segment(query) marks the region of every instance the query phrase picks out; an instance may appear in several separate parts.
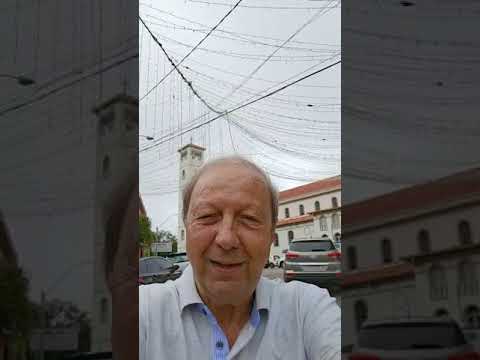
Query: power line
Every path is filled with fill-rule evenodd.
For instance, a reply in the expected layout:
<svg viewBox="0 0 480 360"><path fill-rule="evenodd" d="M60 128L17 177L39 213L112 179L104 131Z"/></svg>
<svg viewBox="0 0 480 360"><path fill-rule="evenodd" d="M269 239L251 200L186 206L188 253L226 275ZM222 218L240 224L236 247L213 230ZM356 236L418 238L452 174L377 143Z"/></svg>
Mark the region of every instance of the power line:
<svg viewBox="0 0 480 360"><path fill-rule="evenodd" d="M216 31L222 33L231 34L232 36L213 34L210 36L214 37L235 41L251 44L272 47L276 48L280 46L280 45L252 39L247 36L254 37L251 35L244 35L219 29ZM161 27L174 30L179 30L195 32L206 33L208 30L200 28L193 28L180 25L152 15L147 14L146 16L162 22L160 23L149 21L150 24ZM288 50L300 51L304 52L319 53L325 52L329 50L328 48L324 49L318 49L310 47L306 47L284 46L283 49ZM326 46L337 49L337 45L327 44L316 44L319 45Z"/></svg>
<svg viewBox="0 0 480 360"><path fill-rule="evenodd" d="M238 53L230 51L217 50L203 47L199 47L198 50L213 54L220 55L228 56L233 58L237 58L249 60L264 60L266 55L258 54ZM315 61L322 57L318 54L306 55L281 55L273 56L268 60L275 61L308 61ZM173 43L188 48L192 48L193 45L182 42L163 35L156 35L159 37L168 42ZM327 54L332 54L336 52L335 50L324 50L323 53ZM277 50L283 49L283 46L274 46Z"/></svg>
<svg viewBox="0 0 480 360"><path fill-rule="evenodd" d="M179 69L177 65L169 55L166 51L163 46L145 23L141 17L140 20L152 37L154 41L158 44L162 51L169 61L173 67L171 71L161 79L165 79L173 70L176 70L181 77L183 81L187 84L197 98L199 98L206 107L210 110L216 113L221 113L215 109L204 99L203 99L193 87L191 81L189 81ZM145 94L140 100L144 99L152 91L160 84L161 81Z"/></svg>
<svg viewBox="0 0 480 360"><path fill-rule="evenodd" d="M201 45L219 25L238 7L242 0L238 0L237 2L222 18L197 44L182 58L178 64L174 65L174 68L169 71L163 78L140 99L140 101L147 96L165 80L175 69L178 71L177 65L178 66L181 64ZM151 35L161 47L160 43L156 39L151 31L147 26L141 17L139 16L140 20L147 29Z"/></svg>
<svg viewBox="0 0 480 360"><path fill-rule="evenodd" d="M179 16L167 11L157 8L145 3L140 2L140 5L170 16L177 19L185 21L189 23L203 27L207 29L209 28L207 25L194 21L184 17ZM245 33L236 32L224 29L217 29L217 33L218 32L229 34L236 36L243 36L261 39L271 40L281 42L285 39L270 37L262 35ZM305 41L294 40L289 42L298 44L320 46L336 46L338 45L322 43ZM151 15L147 14L147 16L154 17ZM175 23L169 22L171 24L176 25Z"/></svg>
<svg viewBox="0 0 480 360"><path fill-rule="evenodd" d="M255 75L277 52L285 45L297 35L305 28L318 18L321 15L327 12L323 8L317 12L305 23L299 28L291 35L277 48L265 59L250 73L248 77L247 77L227 95L221 99L217 106L222 103L225 99L230 97L234 94L249 81L250 81L251 77ZM329 4L333 3L333 0L329 2Z"/></svg>
<svg viewBox="0 0 480 360"><path fill-rule="evenodd" d="M125 63L131 60L138 58L138 53L137 53L115 62L92 73L71 81L63 85L53 89L30 100L10 107L0 112L0 116L3 116L8 113L12 111L18 110L22 108L30 105L46 98L49 96L59 92L76 84L84 80L95 76L101 74Z"/></svg>
<svg viewBox="0 0 480 360"><path fill-rule="evenodd" d="M191 128L174 135L167 139L163 139L152 145L144 148L140 152L146 151L176 137L184 135L186 133L201 127L210 123L220 118L252 104L264 99L277 93L295 84L313 76L328 69L333 67L341 63L341 60L338 61L320 69L302 77L275 90L260 97L245 103L234 108L226 111L216 116L211 119L206 121Z"/></svg>
<svg viewBox="0 0 480 360"><path fill-rule="evenodd" d="M282 10L309 10L324 9L328 7L295 7L289 6L291 7L285 6L263 6L247 5L243 5L239 7L248 8L261 9ZM219 2L215 2L200 0L188 0L193 3L198 3L211 5L230 6L231 6L231 4ZM339 7L338 5L335 7Z"/></svg>

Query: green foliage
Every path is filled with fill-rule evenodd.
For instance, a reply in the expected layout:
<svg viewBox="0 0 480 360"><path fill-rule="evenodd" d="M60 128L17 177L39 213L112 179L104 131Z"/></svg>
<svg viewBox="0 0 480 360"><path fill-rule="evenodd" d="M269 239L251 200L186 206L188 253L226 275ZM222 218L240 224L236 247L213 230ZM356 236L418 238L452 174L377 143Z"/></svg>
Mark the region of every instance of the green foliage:
<svg viewBox="0 0 480 360"><path fill-rule="evenodd" d="M0 327L17 331L24 335L28 334L31 328L33 316L33 306L28 299L28 280L24 275L22 270L16 267L8 266L0 268Z"/></svg>
<svg viewBox="0 0 480 360"><path fill-rule="evenodd" d="M150 219L146 216L144 215L140 215L139 218L139 246L145 249L149 249L151 245L155 238L155 234L152 232L151 227L151 223Z"/></svg>

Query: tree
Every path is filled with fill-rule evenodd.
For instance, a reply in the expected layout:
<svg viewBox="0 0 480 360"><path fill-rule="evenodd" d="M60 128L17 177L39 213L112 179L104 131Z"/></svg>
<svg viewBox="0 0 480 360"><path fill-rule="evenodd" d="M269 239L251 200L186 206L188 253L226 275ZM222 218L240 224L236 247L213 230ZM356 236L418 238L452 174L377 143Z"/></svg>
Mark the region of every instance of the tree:
<svg viewBox="0 0 480 360"><path fill-rule="evenodd" d="M155 234L152 232L151 227L151 223L150 219L146 216L144 215L140 215L139 218L139 246L149 252L152 244L155 238Z"/></svg>

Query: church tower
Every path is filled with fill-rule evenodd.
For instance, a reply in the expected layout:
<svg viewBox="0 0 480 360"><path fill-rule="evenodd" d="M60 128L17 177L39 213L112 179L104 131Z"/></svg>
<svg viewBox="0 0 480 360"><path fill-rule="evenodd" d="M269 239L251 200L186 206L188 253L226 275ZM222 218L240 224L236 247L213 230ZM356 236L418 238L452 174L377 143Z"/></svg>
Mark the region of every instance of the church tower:
<svg viewBox="0 0 480 360"><path fill-rule="evenodd" d="M198 171L203 164L204 160L204 154L205 148L190 143L178 150L180 158L179 175L179 179L180 189L178 205L178 232L177 236L178 242L178 252L186 252L186 232L182 217L183 209L183 204L182 197L183 191L186 185Z"/></svg>

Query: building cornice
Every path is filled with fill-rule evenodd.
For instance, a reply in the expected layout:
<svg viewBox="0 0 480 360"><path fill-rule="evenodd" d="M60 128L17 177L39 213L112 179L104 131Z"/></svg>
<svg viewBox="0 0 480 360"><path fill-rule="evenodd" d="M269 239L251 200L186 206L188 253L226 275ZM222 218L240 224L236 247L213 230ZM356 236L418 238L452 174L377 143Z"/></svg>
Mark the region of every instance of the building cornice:
<svg viewBox="0 0 480 360"><path fill-rule="evenodd" d="M290 225L303 224L301 223L313 222L313 216L309 214L305 215L299 216L298 217L286 218L278 221L276 227L277 228L286 226Z"/></svg>
<svg viewBox="0 0 480 360"><path fill-rule="evenodd" d="M370 286L371 285L377 285L386 282L398 281L400 280L411 279L415 277L415 273L413 265L407 262L403 262L401 263L391 264L363 270L358 270L340 274L340 282L342 289Z"/></svg>

